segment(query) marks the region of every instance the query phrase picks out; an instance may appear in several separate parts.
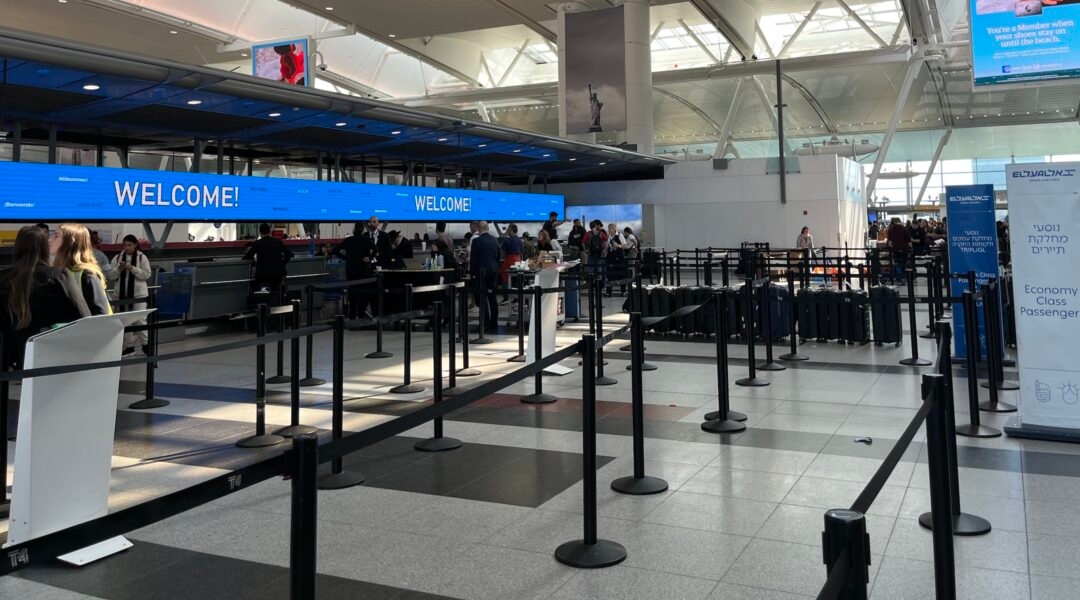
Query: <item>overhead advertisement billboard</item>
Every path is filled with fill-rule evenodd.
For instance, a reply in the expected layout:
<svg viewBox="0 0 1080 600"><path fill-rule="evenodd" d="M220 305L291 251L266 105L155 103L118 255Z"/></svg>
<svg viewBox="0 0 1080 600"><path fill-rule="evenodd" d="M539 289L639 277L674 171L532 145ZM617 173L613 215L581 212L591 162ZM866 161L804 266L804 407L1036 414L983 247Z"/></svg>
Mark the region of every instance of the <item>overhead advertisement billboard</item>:
<svg viewBox="0 0 1080 600"><path fill-rule="evenodd" d="M1075 0L970 0L971 36L974 84L978 86L1005 84L1018 84L1071 79L1080 76L1080 4Z"/></svg>
<svg viewBox="0 0 1080 600"><path fill-rule="evenodd" d="M337 222L360 221L376 216L383 220L400 222L467 221L545 221L550 212L564 212L564 197L559 195L346 183L303 180L23 163L0 163L0 222L55 222L59 221L150 222L176 221L233 222Z"/></svg>
<svg viewBox="0 0 1080 600"><path fill-rule="evenodd" d="M314 86L314 78L310 76L310 40L306 38L292 40L284 40L253 45L251 54L252 64L252 72L256 77L278 81L291 85Z"/></svg>
<svg viewBox="0 0 1080 600"><path fill-rule="evenodd" d="M620 7L566 14L565 38L566 114L567 134L576 134L621 131L626 129L627 116L626 101L627 88L625 66L626 62L624 8Z"/></svg>

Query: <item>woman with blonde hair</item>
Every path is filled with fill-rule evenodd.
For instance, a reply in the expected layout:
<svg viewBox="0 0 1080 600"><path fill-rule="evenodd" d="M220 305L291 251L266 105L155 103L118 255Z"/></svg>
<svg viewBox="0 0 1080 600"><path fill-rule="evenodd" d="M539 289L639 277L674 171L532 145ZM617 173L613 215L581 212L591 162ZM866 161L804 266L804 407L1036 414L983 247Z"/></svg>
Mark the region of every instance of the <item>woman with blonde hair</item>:
<svg viewBox="0 0 1080 600"><path fill-rule="evenodd" d="M96 262L89 232L85 226L75 223L66 223L61 225L50 241L50 249L54 255L54 266L63 270L70 290L81 292L77 293L69 292L84 315L93 316L113 313L106 292L106 280L103 272Z"/></svg>
<svg viewBox="0 0 1080 600"><path fill-rule="evenodd" d="M20 229L14 242L12 266L0 273L0 333L3 331L8 365L21 369L26 342L32 336L47 330L54 325L75 321L82 316L67 292L63 273L49 265L49 241L47 232L35 226L28 226Z"/></svg>

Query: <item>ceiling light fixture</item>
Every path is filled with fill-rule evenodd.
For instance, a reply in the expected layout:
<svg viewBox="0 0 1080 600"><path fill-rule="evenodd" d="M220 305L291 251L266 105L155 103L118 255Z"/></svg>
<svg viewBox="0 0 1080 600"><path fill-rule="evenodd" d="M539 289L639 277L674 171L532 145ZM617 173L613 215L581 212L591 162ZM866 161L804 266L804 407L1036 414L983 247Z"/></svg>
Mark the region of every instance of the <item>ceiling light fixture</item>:
<svg viewBox="0 0 1080 600"><path fill-rule="evenodd" d="M169 33L173 35L178 35L179 33L179 31L177 30L170 30Z"/></svg>
<svg viewBox="0 0 1080 600"><path fill-rule="evenodd" d="M337 127L343 127L347 125L347 123L345 122L339 122L334 125Z"/></svg>
<svg viewBox="0 0 1080 600"><path fill-rule="evenodd" d="M542 157L546 158L552 156L549 154L543 154Z"/></svg>
<svg viewBox="0 0 1080 600"><path fill-rule="evenodd" d="M604 166L608 163L604 162L600 162L599 165L600 166Z"/></svg>
<svg viewBox="0 0 1080 600"><path fill-rule="evenodd" d="M520 153L523 151L520 149L515 149L514 148L513 153Z"/></svg>
<svg viewBox="0 0 1080 600"><path fill-rule="evenodd" d="M272 118L280 117L282 113L278 112L270 112L268 116Z"/></svg>
<svg viewBox="0 0 1080 600"><path fill-rule="evenodd" d="M487 146L487 144L485 143L484 144L480 144L479 143L478 148L486 148Z"/></svg>
<svg viewBox="0 0 1080 600"><path fill-rule="evenodd" d="M240 54L242 55L240 56L244 57L248 57L249 55L248 53L244 52Z"/></svg>
<svg viewBox="0 0 1080 600"><path fill-rule="evenodd" d="M448 138L442 137L444 138L438 138L437 142L444 142L448 141Z"/></svg>
<svg viewBox="0 0 1080 600"><path fill-rule="evenodd" d="M202 100L193 99L195 100L191 100L187 101L187 104L193 106L201 105L202 104Z"/></svg>
<svg viewBox="0 0 1080 600"><path fill-rule="evenodd" d="M571 158L570 157L569 162L573 162L577 160L577 158Z"/></svg>
<svg viewBox="0 0 1080 600"><path fill-rule="evenodd" d="M82 86L82 90L83 89L87 91L96 91L100 89L100 86L96 84L87 84Z"/></svg>
<svg viewBox="0 0 1080 600"><path fill-rule="evenodd" d="M391 38L396 38L396 34L390 33L392 34L388 34L388 37Z"/></svg>
<svg viewBox="0 0 1080 600"><path fill-rule="evenodd" d="M393 130L395 131L391 131L392 136L393 135L397 135L401 134L401 131L399 130Z"/></svg>
<svg viewBox="0 0 1080 600"><path fill-rule="evenodd" d="M334 9L334 7L330 6L326 6L325 9L327 11L333 11Z"/></svg>

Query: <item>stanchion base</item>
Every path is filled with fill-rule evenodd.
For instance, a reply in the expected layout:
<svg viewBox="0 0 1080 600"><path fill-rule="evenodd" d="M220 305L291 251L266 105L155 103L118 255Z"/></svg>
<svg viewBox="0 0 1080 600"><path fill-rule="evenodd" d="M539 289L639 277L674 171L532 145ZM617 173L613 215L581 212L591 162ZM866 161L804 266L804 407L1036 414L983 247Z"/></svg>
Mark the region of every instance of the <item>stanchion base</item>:
<svg viewBox="0 0 1080 600"><path fill-rule="evenodd" d="M365 355L365 358L370 359L380 359L389 358L394 356L392 353L383 351L375 351Z"/></svg>
<svg viewBox="0 0 1080 600"><path fill-rule="evenodd" d="M918 336L919 338L926 339L936 339L937 335L933 332L927 332Z"/></svg>
<svg viewBox="0 0 1080 600"><path fill-rule="evenodd" d="M456 372L456 377L472 377L481 375L482 373L480 370L472 368L464 368L466 369L461 369Z"/></svg>
<svg viewBox="0 0 1080 600"><path fill-rule="evenodd" d="M650 495L660 493L669 489L669 484L664 480L659 478L647 476L640 478L636 478L632 476L615 479L611 484L611 488L617 492L629 495Z"/></svg>
<svg viewBox="0 0 1080 600"><path fill-rule="evenodd" d="M659 370L657 366L651 363L643 362L641 366L642 371L652 371ZM632 370L632 366L628 365L626 370Z"/></svg>
<svg viewBox="0 0 1080 600"><path fill-rule="evenodd" d="M608 386L617 384L619 382L615 379L607 376L603 376L595 378L595 385L600 386Z"/></svg>
<svg viewBox="0 0 1080 600"><path fill-rule="evenodd" d="M706 432L722 434L729 433L736 433L745 431L747 429L746 424L730 419L721 421L720 419L707 420L701 424L701 429Z"/></svg>
<svg viewBox="0 0 1080 600"><path fill-rule="evenodd" d="M279 435L267 434L245 438L236 442L236 446L243 448L262 448L274 446L285 443L285 438Z"/></svg>
<svg viewBox="0 0 1080 600"><path fill-rule="evenodd" d="M311 377L309 378L305 378L300 380L299 385L302 387L313 387L323 385L327 383L327 381L323 379L315 377Z"/></svg>
<svg viewBox="0 0 1080 600"><path fill-rule="evenodd" d="M1015 412L1018 410L1016 406L1005 402L996 402L986 401L979 404L979 410L986 412L997 413L1004 413Z"/></svg>
<svg viewBox="0 0 1080 600"><path fill-rule="evenodd" d="M609 362L606 360L604 360L602 364L605 366L608 366ZM579 366L583 366L584 364L585 363L581 360L579 360L578 365Z"/></svg>
<svg viewBox="0 0 1080 600"><path fill-rule="evenodd" d="M526 362L526 357L523 353L507 359L507 362L517 363Z"/></svg>
<svg viewBox="0 0 1080 600"><path fill-rule="evenodd" d="M479 345L487 345L495 343L495 341L484 337L480 337L470 341L470 344Z"/></svg>
<svg viewBox="0 0 1080 600"><path fill-rule="evenodd" d="M958 424L955 428L956 434L966 437L985 438L998 437L1002 435L1001 431L995 428L984 425L974 426L967 424L962 425Z"/></svg>
<svg viewBox="0 0 1080 600"><path fill-rule="evenodd" d="M595 544L586 544L584 539L564 543L557 548L554 554L555 558L561 563L575 568L602 568L616 565L622 562L627 556L625 548L620 544L608 540L598 539Z"/></svg>
<svg viewBox="0 0 1080 600"><path fill-rule="evenodd" d="M284 427L273 432L276 435L289 438L305 434L317 433L318 429L312 426L300 425L296 425L294 426L290 426Z"/></svg>
<svg viewBox="0 0 1080 600"><path fill-rule="evenodd" d="M454 450L463 446L463 441L454 438L444 437L438 438L431 438L418 442L413 446L416 450L424 452L442 452Z"/></svg>
<svg viewBox="0 0 1080 600"><path fill-rule="evenodd" d="M290 376L284 375L277 375L267 378L265 381L266 384L281 384L290 383L292 380Z"/></svg>
<svg viewBox="0 0 1080 600"><path fill-rule="evenodd" d="M758 378L753 378L747 377L735 381L736 385L747 387L764 387L770 385L769 381Z"/></svg>
<svg viewBox="0 0 1080 600"><path fill-rule="evenodd" d="M953 515L953 533L957 536L974 536L988 534L992 528L990 521L980 517L966 513L962 513L958 515ZM930 511L919 516L919 525L926 529L932 530L932 516Z"/></svg>
<svg viewBox="0 0 1080 600"><path fill-rule="evenodd" d="M806 355L798 353L789 353L777 357L781 360L788 361L805 361L810 359L810 357Z"/></svg>
<svg viewBox="0 0 1080 600"><path fill-rule="evenodd" d="M781 371L786 370L787 367L774 361L775 362L767 362L759 364L757 367L758 370L769 371Z"/></svg>
<svg viewBox="0 0 1080 600"><path fill-rule="evenodd" d="M899 361L899 364L907 366L931 366L933 363L929 360L921 358L917 358L911 357Z"/></svg>
<svg viewBox="0 0 1080 600"><path fill-rule="evenodd" d="M141 410L153 409L167 406L171 403L166 400L152 398L138 401L131 404L127 407L128 409Z"/></svg>
<svg viewBox="0 0 1080 600"><path fill-rule="evenodd" d="M744 414L736 411L728 410L728 420L732 421L743 422L747 421L748 417ZM705 420L711 421L718 420L720 416L719 410L705 414Z"/></svg>
<svg viewBox="0 0 1080 600"><path fill-rule="evenodd" d="M1021 389L1018 383L1010 381L1006 381L1004 382L1000 382L998 386L998 391L1015 391ZM989 382L981 382L981 387L985 389L989 389Z"/></svg>
<svg viewBox="0 0 1080 600"><path fill-rule="evenodd" d="M534 394L523 396L519 399L522 403L531 404L549 404L557 401L557 397L544 393Z"/></svg>
<svg viewBox="0 0 1080 600"><path fill-rule="evenodd" d="M630 352L634 349L630 343L619 348L619 351L624 352ZM648 349L647 348L643 348L643 351Z"/></svg>
<svg viewBox="0 0 1080 600"><path fill-rule="evenodd" d="M317 483L317 487L322 490L335 490L353 487L364 483L365 477L362 473L356 472L344 471L340 473L328 473L320 477Z"/></svg>
<svg viewBox="0 0 1080 600"><path fill-rule="evenodd" d="M389 392L395 394L413 394L423 392L425 387L414 384L403 384L390 389Z"/></svg>

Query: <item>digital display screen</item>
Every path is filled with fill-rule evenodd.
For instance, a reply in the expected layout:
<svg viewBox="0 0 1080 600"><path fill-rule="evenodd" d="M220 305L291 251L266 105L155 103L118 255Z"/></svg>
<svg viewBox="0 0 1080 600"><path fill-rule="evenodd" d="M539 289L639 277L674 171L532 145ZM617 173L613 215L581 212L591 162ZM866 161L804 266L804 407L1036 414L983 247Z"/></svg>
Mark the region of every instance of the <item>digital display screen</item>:
<svg viewBox="0 0 1080 600"><path fill-rule="evenodd" d="M1080 76L1080 0L970 0L971 30L974 84L978 86L1070 79Z"/></svg>
<svg viewBox="0 0 1080 600"><path fill-rule="evenodd" d="M30 163L0 162L0 222L102 221L107 222L177 221L232 222L337 222L364 221L373 216L397 222L472 221L545 221L551 211L564 213L564 198L560 195L312 181L305 180L70 166Z"/></svg>
<svg viewBox="0 0 1080 600"><path fill-rule="evenodd" d="M252 73L257 77L299 86L314 85L313 79L309 77L309 39L303 38L295 40L288 40L256 45L252 46L251 56L252 60Z"/></svg>
<svg viewBox="0 0 1080 600"><path fill-rule="evenodd" d="M566 219L581 219L584 227L589 230L589 223L596 219L602 221L605 227L612 223L616 224L620 234L625 227L629 227L640 237L643 225L642 214L642 204L617 204L615 205L578 205L566 207ZM567 235L573 225L564 225ZM563 228L559 228L560 237L564 239Z"/></svg>

